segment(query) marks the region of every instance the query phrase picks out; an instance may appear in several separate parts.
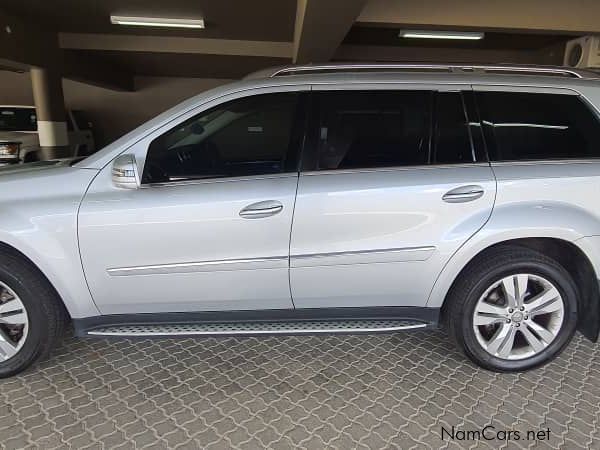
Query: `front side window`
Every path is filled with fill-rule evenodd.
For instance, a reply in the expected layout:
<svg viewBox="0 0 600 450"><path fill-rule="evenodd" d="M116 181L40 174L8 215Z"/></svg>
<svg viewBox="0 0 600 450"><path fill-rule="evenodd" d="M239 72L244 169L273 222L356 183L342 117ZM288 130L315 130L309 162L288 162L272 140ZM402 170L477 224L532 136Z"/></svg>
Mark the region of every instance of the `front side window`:
<svg viewBox="0 0 600 450"><path fill-rule="evenodd" d="M230 101L202 113L186 121L152 141L148 150L142 178L142 183L156 183L173 181L274 174L297 170L298 137L303 132L304 122L299 116L298 109L300 93L285 93L263 94Z"/></svg>
<svg viewBox="0 0 600 450"><path fill-rule="evenodd" d="M560 94L507 92L477 92L477 100L491 161L585 158L600 156L600 132L598 119L578 96Z"/></svg>

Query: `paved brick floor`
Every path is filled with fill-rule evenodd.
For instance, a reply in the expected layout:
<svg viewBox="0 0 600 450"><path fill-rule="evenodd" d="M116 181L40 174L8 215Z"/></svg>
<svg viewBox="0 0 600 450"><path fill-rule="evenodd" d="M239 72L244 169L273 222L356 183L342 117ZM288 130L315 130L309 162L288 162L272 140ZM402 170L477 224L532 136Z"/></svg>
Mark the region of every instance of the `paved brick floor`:
<svg viewBox="0 0 600 450"><path fill-rule="evenodd" d="M439 332L409 332L392 335L354 336L191 339L181 340L77 340L69 337L50 359L22 375L0 382L0 445L7 448L143 448L340 448L448 448L473 447L600 448L600 347L578 336L561 358L540 370L522 374L499 375L479 370L454 351L446 336ZM496 431L515 430L521 433L519 441L454 440L441 436L442 428L466 431L478 430L491 423ZM549 440L525 440L527 431L549 430Z"/></svg>

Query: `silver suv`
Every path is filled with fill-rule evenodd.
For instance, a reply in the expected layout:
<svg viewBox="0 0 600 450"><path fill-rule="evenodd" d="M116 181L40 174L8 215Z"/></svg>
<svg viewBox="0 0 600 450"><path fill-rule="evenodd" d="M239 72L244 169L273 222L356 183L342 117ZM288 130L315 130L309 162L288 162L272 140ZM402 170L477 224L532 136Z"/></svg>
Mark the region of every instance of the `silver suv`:
<svg viewBox="0 0 600 450"><path fill-rule="evenodd" d="M594 341L599 331L600 217L600 81L593 74L559 68L397 65L325 65L275 69L202 94L171 109L88 158L73 163L40 163L3 169L0 178L0 376L17 373L48 352L69 321L78 336L123 337L385 332L443 326L463 352L480 366L497 371L529 370L552 359L564 349L577 329Z"/></svg>

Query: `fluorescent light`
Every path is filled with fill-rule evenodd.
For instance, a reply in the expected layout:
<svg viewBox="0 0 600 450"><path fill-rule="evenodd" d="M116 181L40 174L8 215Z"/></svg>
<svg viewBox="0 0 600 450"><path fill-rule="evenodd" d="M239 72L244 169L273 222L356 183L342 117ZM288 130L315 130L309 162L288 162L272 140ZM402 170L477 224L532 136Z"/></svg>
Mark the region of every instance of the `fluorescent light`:
<svg viewBox="0 0 600 450"><path fill-rule="evenodd" d="M451 39L474 40L479 40L484 38L484 32L471 32L449 31L438 31L416 30L401 30L398 37L407 38L414 38L437 39Z"/></svg>
<svg viewBox="0 0 600 450"><path fill-rule="evenodd" d="M132 17L128 16L117 16L111 15L110 18L112 24L125 25L142 26L165 27L188 28L197 28L204 29L204 19L191 19L169 18Z"/></svg>

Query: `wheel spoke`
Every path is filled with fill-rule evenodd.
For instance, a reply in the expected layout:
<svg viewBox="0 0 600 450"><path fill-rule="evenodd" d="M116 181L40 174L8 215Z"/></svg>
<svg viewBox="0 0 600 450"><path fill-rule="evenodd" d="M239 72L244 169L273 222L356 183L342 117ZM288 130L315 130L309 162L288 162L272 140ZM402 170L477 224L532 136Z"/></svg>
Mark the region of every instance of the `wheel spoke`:
<svg viewBox="0 0 600 450"><path fill-rule="evenodd" d="M557 289L553 287L551 287L532 299L526 306L529 313L533 315L545 314L558 311L563 307L560 295Z"/></svg>
<svg viewBox="0 0 600 450"><path fill-rule="evenodd" d="M0 303L0 316L4 314L17 312L24 309L24 307L21 301L15 298L13 298L3 303Z"/></svg>
<svg viewBox="0 0 600 450"><path fill-rule="evenodd" d="M547 329L541 325L537 323L532 320L529 320L525 322L527 328L529 328L535 332L542 340L544 343L548 344L554 340L555 335Z"/></svg>
<svg viewBox="0 0 600 450"><path fill-rule="evenodd" d="M494 305L484 301L482 301L476 306L474 321L474 325L479 326L487 325L499 322L503 322L507 319L506 314L505 308Z"/></svg>
<svg viewBox="0 0 600 450"><path fill-rule="evenodd" d="M529 276L525 274L518 274L513 277L515 285L516 294L515 297L518 308L523 305L523 301L526 293L529 279Z"/></svg>
<svg viewBox="0 0 600 450"><path fill-rule="evenodd" d="M515 281L512 276L505 278L501 281L506 300L508 306L513 308L518 307L516 290Z"/></svg>
<svg viewBox="0 0 600 450"><path fill-rule="evenodd" d="M487 302L481 301L476 307L476 314L484 314L502 316L506 316L506 309L503 307L497 306Z"/></svg>
<svg viewBox="0 0 600 450"><path fill-rule="evenodd" d="M514 327L508 324L503 324L497 330L489 341L487 347L488 352L494 355L505 357L509 355L514 343L515 331Z"/></svg>
<svg viewBox="0 0 600 450"><path fill-rule="evenodd" d="M523 335L532 349L537 353L538 353L544 349L546 345L536 336L532 332L527 324L520 329L520 330Z"/></svg>
<svg viewBox="0 0 600 450"><path fill-rule="evenodd" d="M0 358L6 360L15 355L17 351L16 344L15 345L1 328L0 330Z"/></svg>
<svg viewBox="0 0 600 450"><path fill-rule="evenodd" d="M23 324L27 322L27 315L24 308L23 304L20 300L15 298L11 298L0 305L0 324L9 324L14 325Z"/></svg>
<svg viewBox="0 0 600 450"><path fill-rule="evenodd" d="M501 281L506 300L509 307L517 308L523 305L523 299L527 290L529 276L526 274L519 274L504 278Z"/></svg>
<svg viewBox="0 0 600 450"><path fill-rule="evenodd" d="M0 316L0 324L19 325L25 324L27 321L27 315L23 310L22 312L14 314L4 316Z"/></svg>
<svg viewBox="0 0 600 450"><path fill-rule="evenodd" d="M505 322L507 318L493 315L477 314L474 319L474 325L479 326L483 326L492 324L496 323Z"/></svg>

